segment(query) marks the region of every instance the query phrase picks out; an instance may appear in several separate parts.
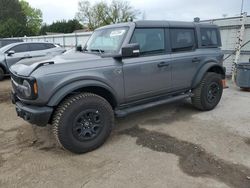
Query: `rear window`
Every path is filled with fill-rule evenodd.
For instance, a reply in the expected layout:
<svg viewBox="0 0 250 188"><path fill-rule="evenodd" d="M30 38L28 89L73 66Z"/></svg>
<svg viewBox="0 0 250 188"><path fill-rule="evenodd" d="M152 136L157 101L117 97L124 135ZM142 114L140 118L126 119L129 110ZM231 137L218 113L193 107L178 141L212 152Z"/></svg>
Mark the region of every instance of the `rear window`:
<svg viewBox="0 0 250 188"><path fill-rule="evenodd" d="M204 47L216 47L220 46L219 39L219 31L215 28L202 28L200 29L201 35L201 45Z"/></svg>
<svg viewBox="0 0 250 188"><path fill-rule="evenodd" d="M173 52L184 51L189 51L194 49L196 45L195 38L195 33L194 29L190 28L191 29L187 28L172 28L174 29L170 29L171 37L172 50Z"/></svg>
<svg viewBox="0 0 250 188"><path fill-rule="evenodd" d="M44 45L46 49L54 48L56 46L53 44L49 43L45 43Z"/></svg>

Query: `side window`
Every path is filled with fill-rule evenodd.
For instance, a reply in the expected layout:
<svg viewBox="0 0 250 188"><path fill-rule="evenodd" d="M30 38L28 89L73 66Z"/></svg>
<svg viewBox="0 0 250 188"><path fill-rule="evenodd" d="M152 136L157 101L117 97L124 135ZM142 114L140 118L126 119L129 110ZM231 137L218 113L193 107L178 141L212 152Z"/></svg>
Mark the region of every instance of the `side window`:
<svg viewBox="0 0 250 188"><path fill-rule="evenodd" d="M188 51L193 50L196 44L195 39L195 34L194 29L184 28L173 28L171 29L170 30L171 37L172 51L175 52L184 51Z"/></svg>
<svg viewBox="0 0 250 188"><path fill-rule="evenodd" d="M13 50L14 51L16 52L14 53L20 53L29 51L29 48L27 44L22 44L15 46L8 50L9 51Z"/></svg>
<svg viewBox="0 0 250 188"><path fill-rule="evenodd" d="M140 53L143 54L153 54L164 53L165 49L164 29L162 28L154 28L150 29L144 28L136 28L131 39L130 43L138 43L140 46Z"/></svg>
<svg viewBox="0 0 250 188"><path fill-rule="evenodd" d="M55 48L54 47L56 46L54 44L48 43L44 43L45 49Z"/></svg>
<svg viewBox="0 0 250 188"><path fill-rule="evenodd" d="M44 45L42 44L44 43L31 43L29 44L30 46L30 51L34 51L45 50L46 49Z"/></svg>
<svg viewBox="0 0 250 188"><path fill-rule="evenodd" d="M219 43L218 30L214 28L202 28L200 29L201 35L201 45L205 47L218 47L219 45Z"/></svg>

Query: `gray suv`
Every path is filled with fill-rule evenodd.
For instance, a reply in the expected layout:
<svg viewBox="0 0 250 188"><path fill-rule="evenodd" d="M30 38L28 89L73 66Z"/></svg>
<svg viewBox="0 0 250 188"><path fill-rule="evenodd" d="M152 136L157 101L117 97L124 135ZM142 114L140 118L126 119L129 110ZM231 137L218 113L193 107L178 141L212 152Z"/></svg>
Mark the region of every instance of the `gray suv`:
<svg viewBox="0 0 250 188"><path fill-rule="evenodd" d="M220 48L221 44L220 34L217 25L186 22L160 21L137 21L106 26L95 30L84 47L73 53L63 54L52 59L35 63L31 65L25 63L17 64L11 67L11 73L13 89L12 100L15 105L18 116L33 124L41 126L52 124L54 136L62 147L75 153L84 153L95 149L102 145L108 137L113 127L115 117L124 117L129 114L155 106L183 99L190 98L195 108L203 111L212 110L220 101L223 90L222 80L225 76L225 70L222 65L223 55Z"/></svg>
<svg viewBox="0 0 250 188"><path fill-rule="evenodd" d="M49 56L54 56L62 53L66 51L64 49L58 45L50 43L44 42L19 42L17 43L13 43L0 48L0 80L3 80L5 75L9 74L9 67L21 60L24 59L36 58L40 57Z"/></svg>

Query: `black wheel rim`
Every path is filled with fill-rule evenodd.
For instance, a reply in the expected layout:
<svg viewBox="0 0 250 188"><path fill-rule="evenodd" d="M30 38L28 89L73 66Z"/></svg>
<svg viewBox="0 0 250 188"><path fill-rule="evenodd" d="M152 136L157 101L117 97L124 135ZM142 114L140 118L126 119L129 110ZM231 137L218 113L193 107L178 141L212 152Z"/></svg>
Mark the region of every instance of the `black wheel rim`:
<svg viewBox="0 0 250 188"><path fill-rule="evenodd" d="M217 101L218 97L220 94L220 86L217 82L213 82L209 84L207 92L207 101L210 103L215 103Z"/></svg>
<svg viewBox="0 0 250 188"><path fill-rule="evenodd" d="M73 136L80 141L84 141L91 140L95 139L100 133L102 129L102 117L98 110L91 109L83 111L77 115L74 121L73 126Z"/></svg>

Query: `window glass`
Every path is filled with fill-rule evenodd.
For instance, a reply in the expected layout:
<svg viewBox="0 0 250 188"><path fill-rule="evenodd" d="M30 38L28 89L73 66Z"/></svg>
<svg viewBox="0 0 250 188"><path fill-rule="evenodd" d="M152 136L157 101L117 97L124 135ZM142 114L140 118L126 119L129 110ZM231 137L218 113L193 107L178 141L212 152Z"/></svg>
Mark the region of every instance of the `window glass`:
<svg viewBox="0 0 250 188"><path fill-rule="evenodd" d="M55 46L55 45L50 43L45 43L44 45L46 50L47 49L54 48Z"/></svg>
<svg viewBox="0 0 250 188"><path fill-rule="evenodd" d="M9 50L7 51L15 51L15 53L18 53L25 52L29 51L28 45L26 44L21 44L13 47Z"/></svg>
<svg viewBox="0 0 250 188"><path fill-rule="evenodd" d="M94 31L94 32L88 41L86 45L86 50L90 51L109 52L114 52L118 51L126 35L128 28L129 27L118 27L116 28L112 28L102 29Z"/></svg>
<svg viewBox="0 0 250 188"><path fill-rule="evenodd" d="M214 47L212 46L217 47L218 45L218 34L217 29L211 28L201 28L201 45L203 46Z"/></svg>
<svg viewBox="0 0 250 188"><path fill-rule="evenodd" d="M45 50L46 48L43 43L31 43L29 44L30 46L30 51L34 51Z"/></svg>
<svg viewBox="0 0 250 188"><path fill-rule="evenodd" d="M174 52L181 51L186 51L193 50L195 46L195 34L194 29L186 29L188 28L183 29L179 28L181 29L170 29L171 35L172 52L173 50Z"/></svg>
<svg viewBox="0 0 250 188"><path fill-rule="evenodd" d="M149 54L156 53L162 53L166 50L165 49L164 29L157 28L153 29L137 28L134 32L131 40L130 43L138 43L140 46L140 53L142 54L151 53Z"/></svg>

